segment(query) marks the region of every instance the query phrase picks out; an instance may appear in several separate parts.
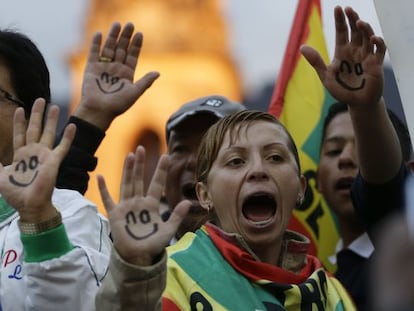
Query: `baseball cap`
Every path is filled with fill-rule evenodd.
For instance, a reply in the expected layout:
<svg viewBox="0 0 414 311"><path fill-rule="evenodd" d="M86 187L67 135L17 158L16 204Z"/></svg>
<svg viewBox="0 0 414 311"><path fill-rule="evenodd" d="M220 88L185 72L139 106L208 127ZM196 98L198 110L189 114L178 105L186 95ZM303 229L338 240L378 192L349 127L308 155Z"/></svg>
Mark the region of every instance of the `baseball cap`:
<svg viewBox="0 0 414 311"><path fill-rule="evenodd" d="M225 97L218 95L212 95L210 96L202 97L189 102L184 104L174 113L170 117L167 122L166 127L166 136L168 141L170 133L176 126L180 124L184 121L196 115L204 113L210 114L215 116L220 119L235 112L241 111L247 108L241 104L237 102L233 102Z"/></svg>

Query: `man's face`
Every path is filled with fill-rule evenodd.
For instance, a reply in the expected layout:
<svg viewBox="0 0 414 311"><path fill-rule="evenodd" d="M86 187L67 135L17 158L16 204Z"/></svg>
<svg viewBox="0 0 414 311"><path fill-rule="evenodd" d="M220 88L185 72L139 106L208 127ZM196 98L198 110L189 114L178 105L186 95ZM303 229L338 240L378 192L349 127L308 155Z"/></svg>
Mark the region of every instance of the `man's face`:
<svg viewBox="0 0 414 311"><path fill-rule="evenodd" d="M192 201L192 206L187 216L182 223L177 233L178 237L182 236L185 232L194 231L208 220L208 214L199 204L195 191L195 175L197 151L202 137L209 127L217 121L216 117L204 114L200 114L189 118L176 127L170 134L168 142L168 153L170 156L170 164L167 176L166 187L165 191L166 199L170 209L174 209L179 202L186 199Z"/></svg>
<svg viewBox="0 0 414 311"><path fill-rule="evenodd" d="M350 187L357 173L359 164L357 157L357 152L355 142L355 137L349 112L343 112L335 116L331 121L327 127L325 136L321 150L321 155L318 170L318 189L323 195L328 204L338 216L340 218L354 217L354 211L350 195Z"/></svg>
<svg viewBox="0 0 414 311"><path fill-rule="evenodd" d="M0 92L0 157L0 162L4 165L8 165L12 163L13 155L13 120L15 111L18 106L13 102L4 97L4 94ZM16 95L10 81L10 76L8 68L6 67L0 62L0 88L5 91L13 95Z"/></svg>

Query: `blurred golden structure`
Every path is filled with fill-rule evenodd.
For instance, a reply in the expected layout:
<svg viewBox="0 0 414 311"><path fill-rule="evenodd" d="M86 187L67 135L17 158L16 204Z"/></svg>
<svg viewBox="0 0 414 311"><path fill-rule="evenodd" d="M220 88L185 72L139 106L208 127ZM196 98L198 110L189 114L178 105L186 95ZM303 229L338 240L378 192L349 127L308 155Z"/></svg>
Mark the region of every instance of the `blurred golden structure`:
<svg viewBox="0 0 414 311"><path fill-rule="evenodd" d="M105 36L113 21L134 23L136 31L141 31L145 37L135 78L136 80L148 71L157 70L162 75L129 111L114 121L97 153L98 165L91 178L86 196L101 207L101 200L98 192L95 173L104 174L109 189L115 200L119 198L119 187L123 162L127 153L134 150L139 143L148 148L147 157L150 169L146 175L147 181L151 176L159 155L166 150L165 133L165 124L169 116L182 104L195 98L211 94L221 94L233 100L241 100L241 81L230 52L226 24L223 17L220 1L214 0L91 0L89 11L86 15L84 44L70 59L72 88L73 92L71 111L79 102L82 76L92 35L97 31L101 31Z"/></svg>

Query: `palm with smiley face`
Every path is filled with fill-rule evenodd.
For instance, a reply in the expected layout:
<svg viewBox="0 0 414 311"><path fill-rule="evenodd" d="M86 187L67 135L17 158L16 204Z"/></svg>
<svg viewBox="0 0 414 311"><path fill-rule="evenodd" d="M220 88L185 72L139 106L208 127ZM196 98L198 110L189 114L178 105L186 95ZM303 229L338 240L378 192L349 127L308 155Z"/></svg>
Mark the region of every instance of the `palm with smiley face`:
<svg viewBox="0 0 414 311"><path fill-rule="evenodd" d="M103 176L98 176L98 184L104 206L107 212L111 227L114 246L124 260L130 263L144 266L149 265L160 255L173 237L179 225L187 213L192 203L186 200L179 203L172 213L168 221L163 221L160 215L160 200L165 184L167 172L169 164L169 159L167 155L161 156L146 194L144 192L145 150L142 146L138 146L136 150L135 154L129 154L125 159L121 184L120 199L119 203L115 204L108 192Z"/></svg>
<svg viewBox="0 0 414 311"><path fill-rule="evenodd" d="M96 33L93 37L91 44L87 62L83 77L81 102L76 109L74 115L96 126L106 132L114 118L128 110L143 94L159 76L159 73L155 71L148 72L136 81L134 81L134 77L143 43L143 34L135 31L133 23L126 23L123 28L120 23L116 22L112 25L102 45L103 38L101 33ZM107 61L102 61L102 58L107 59Z"/></svg>
<svg viewBox="0 0 414 311"><path fill-rule="evenodd" d="M319 53L309 46L303 46L301 49L302 54L314 68L318 74L320 79L328 91L339 101L355 107L376 105L380 101L382 94L384 80L383 75L383 64L386 48L385 44L382 38L374 35L374 31L369 24L361 20L356 12L351 8L347 6L344 10L338 6L334 10L335 17L336 37L336 42L334 56L332 63L327 66L322 59ZM346 17L348 21L347 25Z"/></svg>
<svg viewBox="0 0 414 311"><path fill-rule="evenodd" d="M42 128L42 121L45 108L45 101L42 99L37 99L33 105L31 114L28 125L25 117L23 108L17 108L14 117L13 140L14 154L12 164L6 167L0 164L0 193L9 204L19 212L21 222L32 223L36 223L47 220L56 215L56 210L53 206L51 200L52 194L56 180L57 173L61 162L68 151L72 142L76 128L73 124L67 127L59 144L54 148L52 148L55 140L55 136L59 113L59 109L56 105L49 108L44 128Z"/></svg>

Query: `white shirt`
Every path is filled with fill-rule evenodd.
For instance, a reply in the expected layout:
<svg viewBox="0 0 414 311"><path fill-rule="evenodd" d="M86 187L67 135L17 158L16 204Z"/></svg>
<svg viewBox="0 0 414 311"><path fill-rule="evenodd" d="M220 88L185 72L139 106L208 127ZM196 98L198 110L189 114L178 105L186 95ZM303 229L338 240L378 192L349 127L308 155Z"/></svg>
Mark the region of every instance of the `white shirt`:
<svg viewBox="0 0 414 311"><path fill-rule="evenodd" d="M353 241L350 244L347 248L351 250L355 253L364 258L368 259L372 254L374 250L374 247L367 233L365 232ZM337 253L344 249L343 242L341 238L336 245L335 254L330 256L329 255L329 260L332 264L336 265L337 261Z"/></svg>

